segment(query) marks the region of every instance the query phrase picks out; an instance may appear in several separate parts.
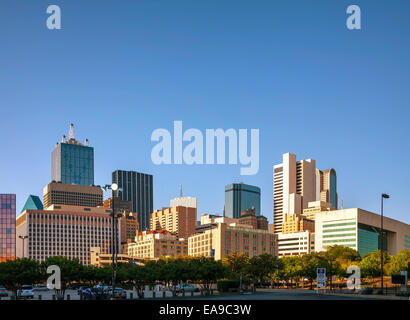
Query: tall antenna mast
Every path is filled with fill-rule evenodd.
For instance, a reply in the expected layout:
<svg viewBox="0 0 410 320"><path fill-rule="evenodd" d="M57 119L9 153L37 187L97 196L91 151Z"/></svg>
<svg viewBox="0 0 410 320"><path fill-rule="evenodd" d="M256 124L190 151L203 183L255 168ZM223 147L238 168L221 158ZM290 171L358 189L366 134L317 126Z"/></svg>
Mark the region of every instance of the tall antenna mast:
<svg viewBox="0 0 410 320"><path fill-rule="evenodd" d="M75 139L74 132L74 127L73 123L70 124L69 139Z"/></svg>
<svg viewBox="0 0 410 320"><path fill-rule="evenodd" d="M182 188L182 183L180 186L180 196L182 199L183 195Z"/></svg>

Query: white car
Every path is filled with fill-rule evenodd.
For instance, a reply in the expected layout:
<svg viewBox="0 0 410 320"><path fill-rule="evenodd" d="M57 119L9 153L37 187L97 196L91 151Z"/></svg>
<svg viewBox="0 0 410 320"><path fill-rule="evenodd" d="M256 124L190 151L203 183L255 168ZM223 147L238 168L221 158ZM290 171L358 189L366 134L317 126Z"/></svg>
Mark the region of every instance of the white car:
<svg viewBox="0 0 410 320"><path fill-rule="evenodd" d="M34 294L35 296L34 290L32 285L23 285L18 291L18 297L22 299L34 299Z"/></svg>

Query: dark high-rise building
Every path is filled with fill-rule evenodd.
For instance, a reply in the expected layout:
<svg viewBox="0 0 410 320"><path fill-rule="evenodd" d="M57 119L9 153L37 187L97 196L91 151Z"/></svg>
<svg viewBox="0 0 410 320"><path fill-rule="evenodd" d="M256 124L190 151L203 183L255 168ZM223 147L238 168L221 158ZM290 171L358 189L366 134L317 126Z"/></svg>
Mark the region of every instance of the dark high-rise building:
<svg viewBox="0 0 410 320"><path fill-rule="evenodd" d="M72 123L70 127L69 140L64 135L61 142L57 144L52 153L52 161L51 180L65 184L73 184L90 186L94 184L94 149L88 146L88 140L86 139L84 144L74 139L74 127Z"/></svg>
<svg viewBox="0 0 410 320"><path fill-rule="evenodd" d="M132 212L137 213L140 230L149 230L150 226L150 216L153 211L153 175L130 171L117 170L112 173L112 182L117 184L121 190L114 191L112 196L118 197L122 200L131 201Z"/></svg>
<svg viewBox="0 0 410 320"><path fill-rule="evenodd" d="M0 194L0 262L4 262L8 260L13 260L16 255L16 194Z"/></svg>
<svg viewBox="0 0 410 320"><path fill-rule="evenodd" d="M239 219L241 215L241 212L250 209L254 209L256 216L260 216L260 188L258 187L241 183L236 183L232 184L225 185L225 203L224 216L226 217Z"/></svg>

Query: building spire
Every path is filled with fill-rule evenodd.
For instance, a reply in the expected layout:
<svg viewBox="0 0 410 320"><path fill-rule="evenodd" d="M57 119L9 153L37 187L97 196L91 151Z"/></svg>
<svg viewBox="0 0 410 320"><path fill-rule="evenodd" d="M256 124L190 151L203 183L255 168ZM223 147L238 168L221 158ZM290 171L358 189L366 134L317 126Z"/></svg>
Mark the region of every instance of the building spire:
<svg viewBox="0 0 410 320"><path fill-rule="evenodd" d="M70 124L69 139L75 139L74 132L74 124L72 123Z"/></svg>
<svg viewBox="0 0 410 320"><path fill-rule="evenodd" d="M180 184L180 196L182 199L183 195L182 188L182 184Z"/></svg>

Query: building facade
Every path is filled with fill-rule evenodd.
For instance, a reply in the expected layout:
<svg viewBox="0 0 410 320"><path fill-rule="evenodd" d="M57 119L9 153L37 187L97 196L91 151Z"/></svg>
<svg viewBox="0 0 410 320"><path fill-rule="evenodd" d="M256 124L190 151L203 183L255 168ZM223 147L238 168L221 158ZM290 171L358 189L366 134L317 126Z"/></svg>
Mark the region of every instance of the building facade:
<svg viewBox="0 0 410 320"><path fill-rule="evenodd" d="M74 127L72 123L70 126L69 140L64 135L61 142L56 144L56 146L52 153L51 160L52 165L51 174L51 180L65 184L73 184L89 186L94 184L94 149L88 146L88 139L85 143L81 143L74 138Z"/></svg>
<svg viewBox="0 0 410 320"><path fill-rule="evenodd" d="M137 214L140 231L143 230L149 230L150 224L150 215L153 211L153 177L152 175L131 171L116 170L112 174L112 182L117 184L121 190L114 191L112 195L118 197L122 200L131 201L131 211Z"/></svg>
<svg viewBox="0 0 410 320"><path fill-rule="evenodd" d="M137 214L132 212L131 209L132 206L130 201L123 201L118 197L114 197L114 204L116 208L116 214L120 211L122 215L120 219L120 240L121 246L133 241L137 235L139 230L139 226ZM113 197L111 197L103 202L104 207L112 209L113 203Z"/></svg>
<svg viewBox="0 0 410 320"><path fill-rule="evenodd" d="M170 200L170 207L174 207L178 206L187 207L197 208L197 198L195 197L179 197Z"/></svg>
<svg viewBox="0 0 410 320"><path fill-rule="evenodd" d="M326 202L331 204L332 209L337 209L338 207L337 181L337 177L335 169L328 169L323 171L316 169L316 184L317 188L316 193L317 198L315 199L318 201Z"/></svg>
<svg viewBox="0 0 410 320"><path fill-rule="evenodd" d="M257 229L268 230L268 219L262 215L258 216L257 217L256 213L254 209L249 209L241 212L240 216L238 220L239 224L252 226L252 228Z"/></svg>
<svg viewBox="0 0 410 320"><path fill-rule="evenodd" d="M16 219L15 221L16 213L16 194L0 194L0 262L4 262L8 260L14 260L16 256Z"/></svg>
<svg viewBox="0 0 410 320"><path fill-rule="evenodd" d="M187 239L191 235L195 233L197 213L197 209L192 207L186 207L178 206L176 207L164 208L160 210L156 210L151 214L150 225L151 230L166 230L174 234L179 238L183 238Z"/></svg>
<svg viewBox="0 0 410 320"><path fill-rule="evenodd" d="M318 197L317 193L323 189L324 194L326 193L324 188L329 188L326 183L322 183L323 187L321 190L318 184L318 179L316 173L316 160L310 159L297 161L295 154L287 153L283 155L283 163L274 166L273 171L273 187L274 193L273 206L274 230L276 234L281 232L285 214L302 214L303 210L308 207L308 203L316 201ZM336 193L335 176L328 174L333 177L331 179L332 190ZM328 171L335 174L334 169ZM322 182L324 181L324 177L322 173ZM326 174L329 172L325 170Z"/></svg>
<svg viewBox="0 0 410 320"><path fill-rule="evenodd" d="M352 248L358 251L362 257L368 253L381 249L381 217L377 214L357 208L337 210L317 214L315 221L315 251L324 251L329 247L335 245L340 245ZM383 249L392 255L396 255L400 251L404 249L409 250L409 243L405 241L410 238L410 225L384 216L383 221Z"/></svg>
<svg viewBox="0 0 410 320"><path fill-rule="evenodd" d="M284 216L284 220L282 226L282 234L301 232L309 230L310 232L314 232L314 230L315 224L313 220L308 219L304 216L300 214L285 214Z"/></svg>
<svg viewBox="0 0 410 320"><path fill-rule="evenodd" d="M196 233L188 238L188 255L196 257L201 256L212 258L219 261L229 255L236 253L240 254L242 253L250 257L265 254L277 255L277 235L271 234L266 230L254 229L250 227L237 224L217 223L211 225L201 233Z"/></svg>
<svg viewBox="0 0 410 320"><path fill-rule="evenodd" d="M254 186L241 183L236 183L232 184L225 185L225 201L224 216L231 218L239 218L242 211L250 209L254 209L257 216L261 215L260 214L260 201L261 191L259 187Z"/></svg>
<svg viewBox="0 0 410 320"><path fill-rule="evenodd" d="M284 234L283 233L278 235L278 254L280 257L284 256L301 255L308 254L315 251L315 241L314 234L308 230L304 231Z"/></svg>
<svg viewBox="0 0 410 320"><path fill-rule="evenodd" d="M187 245L187 240L179 240L176 236L165 230L153 230L149 231L143 231L136 237L135 242L129 243L127 247L129 257L139 259L157 259L162 256L167 257L185 256L188 254Z"/></svg>
<svg viewBox="0 0 410 320"><path fill-rule="evenodd" d="M43 205L45 209L53 205L67 205L78 206L95 207L103 205L103 190L98 186L86 186L70 184L66 184L54 182L50 182L43 190Z"/></svg>
<svg viewBox="0 0 410 320"><path fill-rule="evenodd" d="M24 257L30 258L41 262L49 257L56 256L65 256L70 259L78 258L83 265L90 265L90 247L101 247L103 252L111 252L112 234L112 227L110 214L111 210L103 207L98 208L88 207L55 205L46 210L26 210L16 218L16 236L27 235L28 237L24 244ZM23 257L23 250L22 243L18 241L17 250L17 257Z"/></svg>

